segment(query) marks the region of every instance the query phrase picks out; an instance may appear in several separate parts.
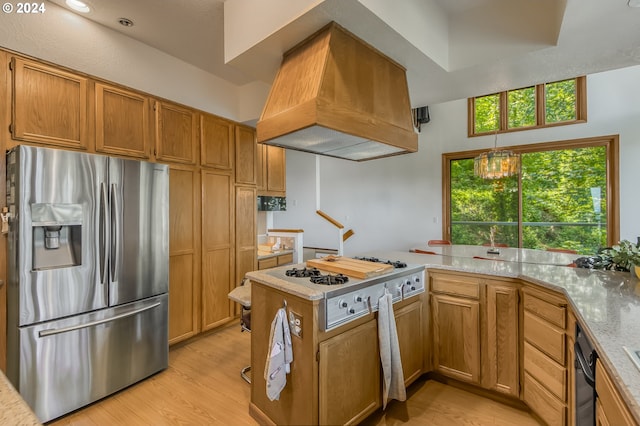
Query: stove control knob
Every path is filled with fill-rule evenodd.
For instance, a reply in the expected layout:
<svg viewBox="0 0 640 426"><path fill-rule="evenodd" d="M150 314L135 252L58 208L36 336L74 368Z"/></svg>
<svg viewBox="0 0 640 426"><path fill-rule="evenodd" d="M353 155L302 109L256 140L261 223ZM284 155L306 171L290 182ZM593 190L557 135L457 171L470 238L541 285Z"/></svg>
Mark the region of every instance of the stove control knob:
<svg viewBox="0 0 640 426"><path fill-rule="evenodd" d="M350 314L354 314L355 313L355 309L352 307L348 309L348 313Z"/></svg>
<svg viewBox="0 0 640 426"><path fill-rule="evenodd" d="M341 308L347 308L348 304L347 302L341 299L340 299L338 303L338 306Z"/></svg>
<svg viewBox="0 0 640 426"><path fill-rule="evenodd" d="M412 283L410 279L406 279L405 284L405 285L409 290L414 291L416 290L416 288Z"/></svg>
<svg viewBox="0 0 640 426"><path fill-rule="evenodd" d="M355 295L354 297L354 301L357 303L363 302L363 299L361 295Z"/></svg>

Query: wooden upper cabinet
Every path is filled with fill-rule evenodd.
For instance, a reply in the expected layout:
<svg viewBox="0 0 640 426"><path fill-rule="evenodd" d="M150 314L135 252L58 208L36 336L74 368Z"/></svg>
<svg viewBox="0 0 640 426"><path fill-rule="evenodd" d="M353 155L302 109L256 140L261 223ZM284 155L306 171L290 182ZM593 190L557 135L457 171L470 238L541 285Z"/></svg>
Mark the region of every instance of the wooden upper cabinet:
<svg viewBox="0 0 640 426"><path fill-rule="evenodd" d="M257 182L257 146L255 129L246 126L236 125L235 140L236 138L235 155L235 181L239 184L255 185Z"/></svg>
<svg viewBox="0 0 640 426"><path fill-rule="evenodd" d="M12 123L12 137L16 140L54 145L63 147L87 149L88 143L88 79L53 67L13 57L11 63L13 88Z"/></svg>
<svg viewBox="0 0 640 426"><path fill-rule="evenodd" d="M257 179L257 183L258 195L286 196L286 150L283 148L262 144L257 144L257 165L258 170Z"/></svg>
<svg viewBox="0 0 640 426"><path fill-rule="evenodd" d="M178 105L167 102L155 101L155 108L156 155L157 160L189 164L195 164L197 157L197 151L198 127L196 111Z"/></svg>
<svg viewBox="0 0 640 426"><path fill-rule="evenodd" d="M200 135L201 157L201 165L230 171L233 167L235 139L234 138L234 123L205 113L200 114Z"/></svg>
<svg viewBox="0 0 640 426"><path fill-rule="evenodd" d="M284 196L286 189L286 150L283 148L272 146L266 146L267 154L267 191L280 192Z"/></svg>
<svg viewBox="0 0 640 426"><path fill-rule="evenodd" d="M96 141L96 151L110 154L114 154L145 158L149 158L150 151L149 124L149 98L140 94L100 83L95 83Z"/></svg>

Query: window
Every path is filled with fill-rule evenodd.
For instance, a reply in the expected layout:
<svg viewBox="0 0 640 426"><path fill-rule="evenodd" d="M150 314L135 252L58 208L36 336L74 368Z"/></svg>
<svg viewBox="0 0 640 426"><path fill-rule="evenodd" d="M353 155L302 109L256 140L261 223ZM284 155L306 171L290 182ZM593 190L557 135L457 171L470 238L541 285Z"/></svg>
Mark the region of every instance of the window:
<svg viewBox="0 0 640 426"><path fill-rule="evenodd" d="M574 124L578 122L586 122L586 77L578 77L572 79L542 84L468 99L469 129L469 136L478 136L496 132L516 131L557 125Z"/></svg>
<svg viewBox="0 0 640 426"><path fill-rule="evenodd" d="M595 254L597 249L615 244L619 240L618 183L618 136L508 147L521 156L521 173L517 176L495 180L486 180L476 177L473 172L473 158L482 151L443 154L443 199L445 203L444 237L456 244L482 245L488 243L491 228L495 227L495 242L510 246L536 249L557 248L573 249L582 254Z"/></svg>

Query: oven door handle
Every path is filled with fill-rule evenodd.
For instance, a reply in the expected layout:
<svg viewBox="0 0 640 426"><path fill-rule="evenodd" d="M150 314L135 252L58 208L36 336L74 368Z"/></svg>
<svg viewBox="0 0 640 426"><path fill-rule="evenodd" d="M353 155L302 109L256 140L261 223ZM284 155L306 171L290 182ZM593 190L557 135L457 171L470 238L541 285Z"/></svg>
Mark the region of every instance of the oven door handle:
<svg viewBox="0 0 640 426"><path fill-rule="evenodd" d="M577 363L584 374L585 379L591 387L595 388L595 378L589 367L587 360L585 358L581 348L577 341L574 344L574 350L576 357Z"/></svg>

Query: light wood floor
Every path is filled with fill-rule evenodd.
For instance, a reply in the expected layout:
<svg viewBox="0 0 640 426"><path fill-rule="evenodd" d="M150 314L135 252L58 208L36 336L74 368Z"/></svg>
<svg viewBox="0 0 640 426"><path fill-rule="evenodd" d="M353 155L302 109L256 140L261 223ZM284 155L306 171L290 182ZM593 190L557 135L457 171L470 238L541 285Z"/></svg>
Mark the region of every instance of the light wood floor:
<svg viewBox="0 0 640 426"><path fill-rule="evenodd" d="M250 334L240 332L239 324L232 324L201 338L171 348L169 356L169 368L140 383L50 423L52 425L230 425L237 426L258 424L249 416L250 385L240 378L239 371L249 360ZM375 426L406 425L539 425L536 421L527 413L434 381L419 380L408 389L408 400L405 404L392 400L384 413L380 409L362 424Z"/></svg>

